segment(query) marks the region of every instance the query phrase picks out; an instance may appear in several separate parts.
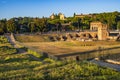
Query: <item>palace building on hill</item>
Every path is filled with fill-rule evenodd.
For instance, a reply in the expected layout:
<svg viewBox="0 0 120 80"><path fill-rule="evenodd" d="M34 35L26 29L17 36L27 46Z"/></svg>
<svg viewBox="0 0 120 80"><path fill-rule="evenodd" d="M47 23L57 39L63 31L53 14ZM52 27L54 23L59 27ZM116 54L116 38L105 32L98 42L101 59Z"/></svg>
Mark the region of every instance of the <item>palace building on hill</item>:
<svg viewBox="0 0 120 80"><path fill-rule="evenodd" d="M64 14L60 13L58 15L60 20L65 20L65 18ZM55 19L55 14L53 13L50 17L50 19Z"/></svg>

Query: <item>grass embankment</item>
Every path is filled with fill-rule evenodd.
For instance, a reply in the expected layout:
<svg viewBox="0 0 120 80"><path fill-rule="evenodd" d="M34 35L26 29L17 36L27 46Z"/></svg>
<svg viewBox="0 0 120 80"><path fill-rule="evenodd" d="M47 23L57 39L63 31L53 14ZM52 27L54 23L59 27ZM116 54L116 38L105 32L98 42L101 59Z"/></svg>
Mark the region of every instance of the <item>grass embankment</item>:
<svg viewBox="0 0 120 80"><path fill-rule="evenodd" d="M20 42L46 42L50 41L50 38L49 40L48 35L20 35L18 36L19 35L15 36L16 40Z"/></svg>
<svg viewBox="0 0 120 80"><path fill-rule="evenodd" d="M26 53L27 54L14 54L14 50L16 50L12 48L12 46L8 48L4 48L6 49L5 51L3 46L1 46L0 53L0 80L90 80L88 79L93 80L120 80L120 73L111 69L103 67L98 66L94 64L90 63L86 61L79 62L73 61L55 61L51 59L47 58L45 58L40 61L34 60L30 55ZM5 43L3 43L7 46L9 44Z"/></svg>
<svg viewBox="0 0 120 80"><path fill-rule="evenodd" d="M34 60L27 54L14 54L10 55L6 54L5 55L4 57L0 55L3 58L0 58L0 79L5 79L10 80L8 79L17 80L24 79L45 80L76 80L80 80L80 79L84 80L88 79L87 80L91 79L94 80L98 79L107 80L119 80L120 78L120 73L108 68L106 68L100 67L94 64L86 62L78 62L72 61L74 62L67 61L61 62L63 61L56 61L49 59L45 59L42 61L38 61Z"/></svg>
<svg viewBox="0 0 120 80"><path fill-rule="evenodd" d="M120 62L120 53L116 53L118 54L109 54L105 56L104 56L101 58L99 59L104 60L112 60Z"/></svg>
<svg viewBox="0 0 120 80"><path fill-rule="evenodd" d="M9 44L7 38L4 36L0 36L0 55L4 54L2 55L6 54L10 54L18 52L17 51L15 48L14 49L10 43Z"/></svg>

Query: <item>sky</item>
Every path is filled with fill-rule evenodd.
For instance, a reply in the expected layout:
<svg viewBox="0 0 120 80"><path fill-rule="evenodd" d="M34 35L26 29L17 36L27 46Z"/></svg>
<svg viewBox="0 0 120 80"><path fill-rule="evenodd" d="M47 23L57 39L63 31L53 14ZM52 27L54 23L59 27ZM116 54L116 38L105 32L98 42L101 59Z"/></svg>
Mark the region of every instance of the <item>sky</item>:
<svg viewBox="0 0 120 80"><path fill-rule="evenodd" d="M83 13L81 14L97 13L108 12L119 11L120 13L120 0L0 0L0 19L6 18L9 19L15 17L41 17L45 16L43 17L48 17L53 13L60 13L60 12L64 14L64 15L68 17L69 16L73 16L74 13L79 14Z"/></svg>

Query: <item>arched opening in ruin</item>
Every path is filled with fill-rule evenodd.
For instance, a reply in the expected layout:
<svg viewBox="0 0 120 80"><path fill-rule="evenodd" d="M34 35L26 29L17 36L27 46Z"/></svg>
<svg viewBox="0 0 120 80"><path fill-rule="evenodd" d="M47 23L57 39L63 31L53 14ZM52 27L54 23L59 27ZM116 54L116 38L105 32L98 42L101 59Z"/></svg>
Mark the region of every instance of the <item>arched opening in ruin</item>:
<svg viewBox="0 0 120 80"><path fill-rule="evenodd" d="M61 37L64 39L65 42L67 39L67 37L65 36Z"/></svg>
<svg viewBox="0 0 120 80"><path fill-rule="evenodd" d="M73 35L71 34L67 35L71 38L73 38Z"/></svg>
<svg viewBox="0 0 120 80"><path fill-rule="evenodd" d="M76 34L75 37L80 37L80 35L78 34Z"/></svg>
<svg viewBox="0 0 120 80"><path fill-rule="evenodd" d="M57 41L60 41L62 39L58 36L56 36Z"/></svg>

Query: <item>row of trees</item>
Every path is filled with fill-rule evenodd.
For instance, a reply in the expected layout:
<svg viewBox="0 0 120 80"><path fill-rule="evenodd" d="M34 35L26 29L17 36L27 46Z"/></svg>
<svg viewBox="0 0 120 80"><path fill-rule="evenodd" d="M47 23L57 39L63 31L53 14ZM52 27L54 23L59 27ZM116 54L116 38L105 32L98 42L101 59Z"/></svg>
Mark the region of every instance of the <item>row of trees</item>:
<svg viewBox="0 0 120 80"><path fill-rule="evenodd" d="M28 32L42 32L55 31L60 30L61 32L64 28L65 32L67 30L78 30L83 29L81 30L89 29L89 23L93 21L100 21L109 25L109 29L120 29L120 12L113 12L109 13L103 13L95 14L91 14L92 16L93 17L85 16L81 18L75 17L75 13L73 17L67 17L66 20L61 20L58 18L53 19L47 18L36 18L26 17L22 18L24 17L13 18L9 19L10 20L4 19L0 20L0 33L15 32L13 33ZM62 24L70 24L66 26L62 26Z"/></svg>
<svg viewBox="0 0 120 80"><path fill-rule="evenodd" d="M86 16L83 18L81 18L81 27L84 29L89 29L89 23L93 21L99 21L103 23L108 24L108 28L111 30L115 30L116 29L120 30L120 12L115 11L115 12L102 13L98 13L90 14L88 14L92 16ZM74 15L75 17L75 14Z"/></svg>
<svg viewBox="0 0 120 80"><path fill-rule="evenodd" d="M40 31L40 32L44 31L45 27L46 29L47 24L47 20L44 18L37 18L23 17L25 18L20 17L18 18L14 18L7 20L6 19L0 20L0 33L13 32L14 32L14 33L23 31L28 32L33 32Z"/></svg>
<svg viewBox="0 0 120 80"><path fill-rule="evenodd" d="M120 13L118 12L113 12L111 13L105 13L97 14L95 19L104 23L107 23L109 27L109 29L120 29L119 22L120 24Z"/></svg>

